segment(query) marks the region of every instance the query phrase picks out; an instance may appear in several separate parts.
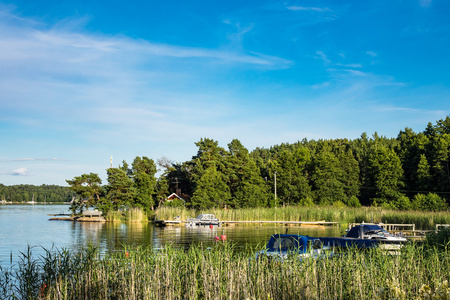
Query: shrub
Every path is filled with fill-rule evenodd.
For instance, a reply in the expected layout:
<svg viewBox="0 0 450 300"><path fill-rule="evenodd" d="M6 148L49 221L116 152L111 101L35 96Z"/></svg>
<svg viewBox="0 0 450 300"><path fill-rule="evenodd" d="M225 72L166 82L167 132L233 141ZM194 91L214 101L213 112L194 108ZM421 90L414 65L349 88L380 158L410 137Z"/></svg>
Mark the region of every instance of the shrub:
<svg viewBox="0 0 450 300"><path fill-rule="evenodd" d="M447 209L447 205L444 199L438 196L437 194L433 193L429 193L426 195L422 194L418 194L414 196L412 203L412 208L416 210L427 211L441 211Z"/></svg>
<svg viewBox="0 0 450 300"><path fill-rule="evenodd" d="M425 246L428 248L448 251L450 246L450 228L447 227L437 231L426 235L426 239Z"/></svg>

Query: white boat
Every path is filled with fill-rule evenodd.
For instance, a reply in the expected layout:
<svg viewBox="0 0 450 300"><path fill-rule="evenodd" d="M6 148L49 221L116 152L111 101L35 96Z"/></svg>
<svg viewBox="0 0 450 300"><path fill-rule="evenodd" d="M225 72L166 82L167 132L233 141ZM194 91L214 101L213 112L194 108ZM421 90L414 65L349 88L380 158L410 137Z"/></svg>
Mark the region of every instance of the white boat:
<svg viewBox="0 0 450 300"><path fill-rule="evenodd" d="M196 218L188 218L186 221L186 226L205 225L220 225L219 219L217 218L212 214L201 214Z"/></svg>

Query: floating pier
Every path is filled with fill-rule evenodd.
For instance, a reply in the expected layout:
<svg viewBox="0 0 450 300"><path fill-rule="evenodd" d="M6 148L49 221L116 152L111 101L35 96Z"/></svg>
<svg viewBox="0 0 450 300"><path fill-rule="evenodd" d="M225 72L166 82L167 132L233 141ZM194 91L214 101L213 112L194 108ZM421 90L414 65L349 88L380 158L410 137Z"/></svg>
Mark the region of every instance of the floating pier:
<svg viewBox="0 0 450 300"><path fill-rule="evenodd" d="M219 221L219 226L224 226L244 224L274 224L287 225L310 226L339 226L341 225L337 222L313 221ZM158 226L167 226L184 225L188 223L187 221L175 220L155 220L154 223Z"/></svg>

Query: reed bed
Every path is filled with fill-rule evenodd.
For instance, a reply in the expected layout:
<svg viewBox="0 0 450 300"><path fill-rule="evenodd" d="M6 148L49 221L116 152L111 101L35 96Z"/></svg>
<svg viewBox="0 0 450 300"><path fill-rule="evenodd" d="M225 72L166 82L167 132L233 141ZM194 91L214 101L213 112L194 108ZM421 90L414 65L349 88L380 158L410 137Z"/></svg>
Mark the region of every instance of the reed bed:
<svg viewBox="0 0 450 300"><path fill-rule="evenodd" d="M450 224L450 212L429 212L407 211L398 211L386 210L376 207L367 207L353 208L347 207L341 208L333 206L315 206L311 207L293 206L288 206L284 208L262 208L220 209L198 210L193 209L181 208L161 207L156 210L156 219L163 220L173 220L174 217L179 216L182 221L190 217L195 217L202 213L212 213L222 221L319 221L338 222L345 227L348 223L365 222L405 224L416 224L416 229L430 230L435 229L435 224Z"/></svg>
<svg viewBox="0 0 450 300"><path fill-rule="evenodd" d="M138 208L130 208L126 213L126 220L129 222L141 222L146 221L148 220L147 216L142 209Z"/></svg>
<svg viewBox="0 0 450 300"><path fill-rule="evenodd" d="M379 250L361 251L351 250L343 255L315 260L309 259L301 261L296 258L289 259L283 262L253 259L253 252L259 249L248 249L237 252L229 243L218 243L215 247L206 249L200 246L192 247L188 250L180 250L167 247L158 251L142 248L126 249L122 251L101 255L94 246L88 247L79 252L71 252L67 250L49 250L41 257L33 258L31 249L22 254L22 260L15 269L1 269L0 294L1 299L118 299L322 299L449 299L450 259L448 246L441 249L410 244L403 247L400 255L391 256Z"/></svg>

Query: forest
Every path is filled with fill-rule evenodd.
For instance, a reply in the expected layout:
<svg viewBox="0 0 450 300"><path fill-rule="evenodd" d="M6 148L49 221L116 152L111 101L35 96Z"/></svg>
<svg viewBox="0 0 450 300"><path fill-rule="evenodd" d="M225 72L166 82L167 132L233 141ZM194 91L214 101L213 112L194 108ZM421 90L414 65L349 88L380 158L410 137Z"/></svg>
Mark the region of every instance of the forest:
<svg viewBox="0 0 450 300"><path fill-rule="evenodd" d="M56 185L43 185L39 186L31 185L18 185L6 186L0 183L0 201L13 202L32 202L32 201L41 203L48 202L67 202L71 201L76 194L68 187L64 187Z"/></svg>
<svg viewBox="0 0 450 300"><path fill-rule="evenodd" d="M135 158L130 167L125 160L120 167L107 169L107 182L104 186L98 174L85 174L66 181L79 197L73 209L95 206L105 212L137 206L147 212L161 205L172 206L183 206L202 209L209 208L241 208L262 207L330 205L341 207L377 206L389 209L431 211L447 210L450 198L450 116L430 124L422 132L416 133L410 127L400 131L396 138L387 138L374 133L370 138L365 132L358 139L302 140L292 144L285 143L267 148L257 148L250 153L238 139L234 139L223 149L215 139L201 138L196 144L198 151L189 161L178 163L163 157L156 161L144 156ZM176 193L181 199L165 201L171 193ZM161 175L156 179L158 167Z"/></svg>

